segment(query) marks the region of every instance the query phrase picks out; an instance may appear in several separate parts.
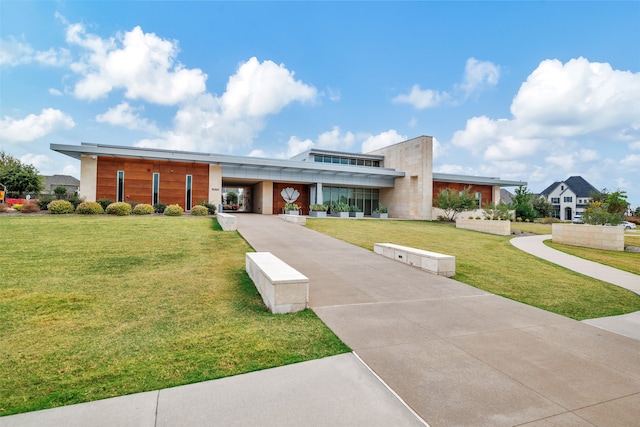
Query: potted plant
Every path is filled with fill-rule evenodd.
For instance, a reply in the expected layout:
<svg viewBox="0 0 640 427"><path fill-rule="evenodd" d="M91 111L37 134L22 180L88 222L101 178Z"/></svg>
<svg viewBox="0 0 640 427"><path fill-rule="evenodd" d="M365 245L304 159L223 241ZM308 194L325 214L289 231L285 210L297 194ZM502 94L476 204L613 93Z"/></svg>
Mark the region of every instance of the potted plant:
<svg viewBox="0 0 640 427"><path fill-rule="evenodd" d="M350 209L349 205L345 203L339 202L335 202L332 204L331 211L331 215L335 217L348 218Z"/></svg>
<svg viewBox="0 0 640 427"><path fill-rule="evenodd" d="M364 214L358 206L352 205L351 207L350 205L349 216L352 217L359 218L363 218L364 216Z"/></svg>
<svg viewBox="0 0 640 427"><path fill-rule="evenodd" d="M311 204L309 208L309 215L312 217L325 218L327 215L327 206L323 204Z"/></svg>
<svg viewBox="0 0 640 427"><path fill-rule="evenodd" d="M298 204L294 203L286 203L285 206L285 213L289 215L299 215L300 210L300 206Z"/></svg>
<svg viewBox="0 0 640 427"><path fill-rule="evenodd" d="M372 213L372 217L386 219L388 218L388 211L387 207L383 205L379 205Z"/></svg>

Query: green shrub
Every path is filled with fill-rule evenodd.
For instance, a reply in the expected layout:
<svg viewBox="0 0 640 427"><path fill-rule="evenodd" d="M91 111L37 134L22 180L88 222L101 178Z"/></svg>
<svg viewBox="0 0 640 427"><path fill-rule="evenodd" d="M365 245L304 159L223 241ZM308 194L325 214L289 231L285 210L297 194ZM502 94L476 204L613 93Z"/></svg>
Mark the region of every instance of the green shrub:
<svg viewBox="0 0 640 427"><path fill-rule="evenodd" d="M75 212L78 214L88 215L92 215L103 214L104 210L102 206L96 202L81 202L76 208Z"/></svg>
<svg viewBox="0 0 640 427"><path fill-rule="evenodd" d="M22 206L24 205L21 204L14 204L12 207L13 209L17 211L21 211L22 210Z"/></svg>
<svg viewBox="0 0 640 427"><path fill-rule="evenodd" d="M165 208L166 210L167 205L162 203L158 203L153 206L154 208L154 212L157 213L164 213Z"/></svg>
<svg viewBox="0 0 640 427"><path fill-rule="evenodd" d="M168 205L164 210L164 215L171 216L182 216L184 212L182 208L178 205Z"/></svg>
<svg viewBox="0 0 640 427"><path fill-rule="evenodd" d="M68 214L73 213L75 209L72 203L67 200L52 200L47 206L47 208L51 214Z"/></svg>
<svg viewBox="0 0 640 427"><path fill-rule="evenodd" d="M35 213L40 212L40 209L37 203L29 203L22 206L21 212L25 214L31 213Z"/></svg>
<svg viewBox="0 0 640 427"><path fill-rule="evenodd" d="M192 208L191 213L192 216L207 216L209 212L207 208L206 207L201 205L197 205Z"/></svg>
<svg viewBox="0 0 640 427"><path fill-rule="evenodd" d="M374 212L379 213L388 213L388 208L385 206L381 204L374 210Z"/></svg>
<svg viewBox="0 0 640 427"><path fill-rule="evenodd" d="M84 200L84 199L77 196L78 195L74 195L69 197L65 200L68 200L73 205L74 209L76 209L78 205L82 203Z"/></svg>
<svg viewBox="0 0 640 427"><path fill-rule="evenodd" d="M111 204L115 202L109 199L100 199L95 201L100 204L102 206L103 210L107 210L105 209Z"/></svg>
<svg viewBox="0 0 640 427"><path fill-rule="evenodd" d="M113 215L123 216L130 215L132 211L131 204L124 202L111 203L105 210L105 213Z"/></svg>
<svg viewBox="0 0 640 427"><path fill-rule="evenodd" d="M285 211L298 211L300 210L300 206L299 205L295 203L291 203L287 202L285 205Z"/></svg>
<svg viewBox="0 0 640 427"><path fill-rule="evenodd" d="M540 222L543 224L550 224L563 222L560 219L551 217L544 217L546 218L542 218Z"/></svg>
<svg viewBox="0 0 640 427"><path fill-rule="evenodd" d="M45 210L49 209L47 207L50 202L54 200L57 200L53 197L49 196L45 196L38 199L39 200L35 203L39 206L40 210Z"/></svg>
<svg viewBox="0 0 640 427"><path fill-rule="evenodd" d="M209 215L215 215L217 209L215 204L209 203L203 200L198 205L206 207Z"/></svg>
<svg viewBox="0 0 640 427"><path fill-rule="evenodd" d="M136 205L133 209L132 213L138 215L149 215L154 213L154 208L152 205L148 204L141 203Z"/></svg>
<svg viewBox="0 0 640 427"><path fill-rule="evenodd" d="M326 212L327 210L327 205L321 204L311 204L309 209L310 211L321 212Z"/></svg>

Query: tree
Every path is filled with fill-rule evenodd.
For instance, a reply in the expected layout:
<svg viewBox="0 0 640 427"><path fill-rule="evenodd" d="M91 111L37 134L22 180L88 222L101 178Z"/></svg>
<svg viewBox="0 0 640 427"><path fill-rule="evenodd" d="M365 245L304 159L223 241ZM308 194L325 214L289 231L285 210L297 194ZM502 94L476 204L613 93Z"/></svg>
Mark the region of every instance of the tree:
<svg viewBox="0 0 640 427"><path fill-rule="evenodd" d="M236 205L238 201L238 195L236 192L230 191L226 193L226 196L227 204L232 205Z"/></svg>
<svg viewBox="0 0 640 427"><path fill-rule="evenodd" d="M532 202L532 206L538 214L538 217L550 217L553 210L553 206L546 198L542 197L536 197L538 198L533 198Z"/></svg>
<svg viewBox="0 0 640 427"><path fill-rule="evenodd" d="M627 210L628 205L626 192L619 189L607 195L606 201L607 207L608 212L613 213L619 213L624 214Z"/></svg>
<svg viewBox="0 0 640 427"><path fill-rule="evenodd" d="M526 186L520 186L515 190L515 194L513 198L512 205L515 210L516 218L520 218L531 221L538 217L538 212L534 208L531 201L534 194L528 190Z"/></svg>
<svg viewBox="0 0 640 427"><path fill-rule="evenodd" d="M58 200L59 199L63 198L67 192L67 188L65 186L59 185L57 186L56 186L54 190L54 194L56 194Z"/></svg>
<svg viewBox="0 0 640 427"><path fill-rule="evenodd" d="M624 219L624 215L619 212L610 212L608 204L597 201L595 202L591 202L585 211L582 219L585 224L596 225L610 225L615 226L620 224Z"/></svg>
<svg viewBox="0 0 640 427"><path fill-rule="evenodd" d="M454 221L457 215L463 211L472 210L476 207L476 201L475 196L470 193L470 186L459 192L458 191L450 188L440 191L437 197L434 201L435 206L443 210L448 220Z"/></svg>
<svg viewBox="0 0 640 427"><path fill-rule="evenodd" d="M6 186L8 192L20 194L31 193L40 193L44 187L42 178L36 168L31 165L24 164L18 160L2 151L0 153L0 182Z"/></svg>

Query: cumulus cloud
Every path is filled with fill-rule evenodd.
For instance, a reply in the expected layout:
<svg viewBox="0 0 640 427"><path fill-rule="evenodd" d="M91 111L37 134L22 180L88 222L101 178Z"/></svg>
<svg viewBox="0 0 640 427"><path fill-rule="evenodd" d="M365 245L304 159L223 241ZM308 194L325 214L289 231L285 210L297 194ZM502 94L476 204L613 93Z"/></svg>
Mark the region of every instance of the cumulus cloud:
<svg viewBox="0 0 640 427"><path fill-rule="evenodd" d="M5 39L0 39L0 66L6 66L13 67L26 64L37 63L41 65L58 67L67 65L70 61L70 52L66 49L55 49L51 48L47 50L37 50L27 43L20 41L13 37Z"/></svg>
<svg viewBox="0 0 640 427"><path fill-rule="evenodd" d="M406 135L402 135L398 134L396 130L391 129L376 135L370 135L363 141L362 146L362 152L366 153L409 139Z"/></svg>
<svg viewBox="0 0 640 427"><path fill-rule="evenodd" d="M339 127L334 126L331 130L323 133L318 136L316 143L317 148L332 150L339 150L346 151L355 143L355 135L349 131L343 133Z"/></svg>
<svg viewBox="0 0 640 427"><path fill-rule="evenodd" d="M156 125L148 121L147 119L140 117L139 112L143 111L145 107L132 107L127 102L123 102L104 113L96 116L96 121L117 126L122 126L128 129L137 130L142 130L153 133L158 133L158 129Z"/></svg>
<svg viewBox="0 0 640 427"><path fill-rule="evenodd" d="M71 67L74 72L80 75L80 80L76 83L73 93L77 98L93 100L103 97L115 89L124 89L126 98L143 100L164 105L175 105L204 92L207 75L199 69L188 69L175 60L179 51L177 42L163 39L152 33L144 33L139 26L114 38L106 39L87 33L83 25L78 23L68 25L66 37L68 43L85 49L81 59L73 63Z"/></svg>
<svg viewBox="0 0 640 427"><path fill-rule="evenodd" d="M28 142L36 140L56 131L62 129L69 129L75 126L73 119L65 113L59 110L50 108L42 109L39 115L31 114L21 119L17 119L7 116L0 120L0 140L11 142Z"/></svg>
<svg viewBox="0 0 640 427"><path fill-rule="evenodd" d="M577 58L563 64L557 60L543 60L522 85L511 105L512 118L491 119L485 116L475 117L468 120L465 129L455 132L451 141L454 145L465 148L476 154L482 153L485 160L496 161L518 159L535 154L543 150L551 152L553 148L575 138L605 139L611 141L626 141L638 132L640 119L637 113L640 109L640 73L614 70L607 63L593 63L584 58ZM588 161L594 158L594 152L586 150L580 155Z"/></svg>
<svg viewBox="0 0 640 427"><path fill-rule="evenodd" d="M474 58L469 58L466 62L464 75L461 83L455 84L453 90L449 91L441 91L430 89L421 89L420 85L414 84L409 94L401 94L392 99L393 103L400 103L412 105L415 109L421 109L432 108L444 103L451 104L457 104L463 102L466 98L498 83L500 76L500 67L489 61L481 61Z"/></svg>

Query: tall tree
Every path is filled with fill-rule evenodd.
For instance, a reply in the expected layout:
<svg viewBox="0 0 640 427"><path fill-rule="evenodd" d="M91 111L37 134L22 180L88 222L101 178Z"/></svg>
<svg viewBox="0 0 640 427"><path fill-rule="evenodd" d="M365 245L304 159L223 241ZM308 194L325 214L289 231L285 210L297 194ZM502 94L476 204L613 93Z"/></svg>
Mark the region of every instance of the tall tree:
<svg viewBox="0 0 640 427"><path fill-rule="evenodd" d="M36 168L32 165L24 164L17 159L1 150L0 152L0 182L6 186L8 192L17 194L34 193L40 193L44 187L42 178Z"/></svg>
<svg viewBox="0 0 640 427"><path fill-rule="evenodd" d="M512 200L512 205L516 212L516 218L521 218L524 220L529 220L531 221L538 217L538 212L533 208L532 201L533 193L528 190L526 186L520 186L515 190L515 194Z"/></svg>
<svg viewBox="0 0 640 427"><path fill-rule="evenodd" d="M464 211L472 210L476 208L476 201L475 196L470 193L470 187L466 187L463 191L459 192L453 189L448 189L442 190L434 201L434 204L445 212L445 216L451 221L454 221L458 214Z"/></svg>

